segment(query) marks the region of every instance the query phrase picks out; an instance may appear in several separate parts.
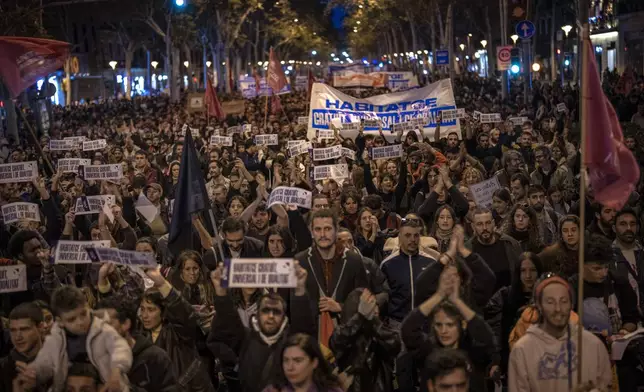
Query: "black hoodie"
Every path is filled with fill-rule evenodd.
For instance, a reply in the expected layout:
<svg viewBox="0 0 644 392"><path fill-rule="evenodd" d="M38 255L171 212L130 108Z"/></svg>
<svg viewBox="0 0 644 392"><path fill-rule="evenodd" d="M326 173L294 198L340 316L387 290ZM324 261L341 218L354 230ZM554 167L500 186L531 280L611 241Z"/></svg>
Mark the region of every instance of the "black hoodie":
<svg viewBox="0 0 644 392"><path fill-rule="evenodd" d="M176 381L176 376L173 371L170 357L163 349L153 344L150 338L142 335L134 335L135 344L132 349L133 359L132 366L128 375L131 385L131 390L138 392L179 392L179 387Z"/></svg>

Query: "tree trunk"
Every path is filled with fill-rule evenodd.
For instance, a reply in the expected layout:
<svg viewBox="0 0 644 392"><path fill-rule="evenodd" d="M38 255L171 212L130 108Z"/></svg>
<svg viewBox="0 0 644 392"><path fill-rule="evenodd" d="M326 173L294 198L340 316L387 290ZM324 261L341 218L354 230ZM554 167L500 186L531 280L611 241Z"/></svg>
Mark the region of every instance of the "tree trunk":
<svg viewBox="0 0 644 392"><path fill-rule="evenodd" d="M437 34L436 29L436 13L431 9L430 16L430 28L432 57L432 61L429 67L430 72L434 72L435 68L436 56L436 52L438 48Z"/></svg>
<svg viewBox="0 0 644 392"><path fill-rule="evenodd" d="M131 70L134 53L135 45L130 42L127 46L125 53L125 64L126 78L127 82L125 86L125 96L129 101L132 97L132 74Z"/></svg>
<svg viewBox="0 0 644 392"><path fill-rule="evenodd" d="M202 41L202 57L203 77L203 85L204 89L205 89L208 82L208 77L207 56L207 49L205 36Z"/></svg>
<svg viewBox="0 0 644 392"><path fill-rule="evenodd" d="M254 60L253 65L256 65L258 62L263 61L263 56L260 56L261 51L260 42L260 25L259 20L257 20L255 26L255 37L254 56L255 56Z"/></svg>
<svg viewBox="0 0 644 392"><path fill-rule="evenodd" d="M228 48L224 48L225 70L225 74L224 78L225 84L225 88L226 93L230 94L232 92L231 77L232 68L230 62L231 58L230 57L230 49Z"/></svg>
<svg viewBox="0 0 644 392"><path fill-rule="evenodd" d="M447 21L446 25L448 38L448 50L450 54L450 62L453 66L449 66L449 76L453 83L455 71L455 67L457 67L458 63L454 54L454 36L453 32L454 28L453 23L453 10L452 3L448 4L447 17Z"/></svg>
<svg viewBox="0 0 644 392"><path fill-rule="evenodd" d="M488 77L494 76L495 61L491 61L491 53L494 53L493 46L492 31L489 13L489 9L486 5L485 9L486 31L487 31L486 38L488 42L486 46L486 61ZM495 55L493 58L492 59L495 59Z"/></svg>
<svg viewBox="0 0 644 392"><path fill-rule="evenodd" d="M551 74L551 78L553 85L557 78L557 72L556 49L556 42L555 38L556 32L555 33L556 19L556 5L555 1L552 1L552 10L550 26L550 60Z"/></svg>
<svg viewBox="0 0 644 392"><path fill-rule="evenodd" d="M188 87L189 91L194 92L196 91L195 86L195 84L193 80L193 74L192 70L194 66L194 64L192 60L191 51L187 44L183 44L183 48L185 59L185 61L188 61L188 68L187 66L185 70L187 77L188 83Z"/></svg>
<svg viewBox="0 0 644 392"><path fill-rule="evenodd" d="M445 35L445 31L443 21L442 14L438 1L435 1L436 15L438 20L440 44L441 48L445 48L447 45L447 36Z"/></svg>
<svg viewBox="0 0 644 392"><path fill-rule="evenodd" d="M173 102L178 103L180 99L180 95L182 83L182 79L180 69L180 52L179 48L173 47L172 50L172 74L174 79L169 79L169 83L173 86L171 92L173 95ZM176 94L176 102L174 99Z"/></svg>
<svg viewBox="0 0 644 392"><path fill-rule="evenodd" d="M407 40L406 36L400 25L397 25L400 36L402 40L403 46L405 53L405 54L409 52L409 44Z"/></svg>
<svg viewBox="0 0 644 392"><path fill-rule="evenodd" d="M411 49L415 54L418 48L417 41L417 37L415 25L414 17L413 13L409 10L406 10L406 15L409 21L409 27L411 32L412 44L412 49Z"/></svg>

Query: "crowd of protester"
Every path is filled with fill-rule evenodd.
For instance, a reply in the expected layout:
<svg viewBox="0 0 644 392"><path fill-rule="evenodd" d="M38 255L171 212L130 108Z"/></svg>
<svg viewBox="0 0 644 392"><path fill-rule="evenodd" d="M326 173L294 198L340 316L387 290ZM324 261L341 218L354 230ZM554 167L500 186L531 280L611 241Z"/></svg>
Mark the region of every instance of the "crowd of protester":
<svg viewBox="0 0 644 392"><path fill-rule="evenodd" d="M496 81L463 73L453 83L457 106L469 114L461 122L461 134L426 133L359 132L355 140L336 130L334 140L312 140L314 148L340 145L355 151L355 161L344 157L326 163L348 163L349 177L313 182L308 173L315 163L308 154L288 156L288 140L306 140L307 129L296 120L307 113L306 91L280 96L282 109L266 115L263 98L246 101L245 112L220 122L161 97L97 101L69 107L56 107L49 135L0 141L0 158L5 163L39 161L39 176L31 182L0 184L0 205L24 200L40 205L41 222L4 223L0 235L1 265L26 264L28 290L1 294L0 391L169 391L318 392L461 391L569 391L573 390L634 391L644 386L644 340L633 338L621 356L614 355L615 344L640 328L644 306L644 277L642 181L621 211L596 203L589 187L580 201L579 92L573 87L537 83L527 106L519 90L510 89L510 100L502 100ZM207 212L192 216L194 240L189 248L177 250L167 244L184 147L185 124L198 131L196 145L217 236ZM290 258L296 260L296 289L225 288L219 246L225 258ZM142 268L111 264L53 264L52 251L59 240L106 240L119 249L153 253L159 268ZM640 161L644 158L640 137L644 124L644 80L637 76L628 95L606 90L624 126L625 144ZM91 181L56 168L60 158L88 158L94 164L121 164L125 175L119 182ZM271 191L281 185L313 191L310 209L267 204ZM94 151L50 151L49 142L71 136L108 140L107 148ZM79 196L115 195L111 220L104 213L76 215L75 208ZM495 176L500 184L489 208L477 204L469 187ZM211 134L249 123L252 130L233 134L233 147L209 144ZM402 143L402 158L371 160L369 148ZM134 207L142 194L159 210L154 219L147 219ZM277 146L256 146L253 135L279 134ZM503 122L479 123L471 113L501 113ZM577 330L583 327L583 369L577 368ZM578 276L578 248L586 249L583 282ZM585 243L580 243L580 203L585 203ZM576 303L576 291L583 283L584 303ZM519 125L506 119L518 116L529 118ZM575 310L585 309L580 321Z"/></svg>

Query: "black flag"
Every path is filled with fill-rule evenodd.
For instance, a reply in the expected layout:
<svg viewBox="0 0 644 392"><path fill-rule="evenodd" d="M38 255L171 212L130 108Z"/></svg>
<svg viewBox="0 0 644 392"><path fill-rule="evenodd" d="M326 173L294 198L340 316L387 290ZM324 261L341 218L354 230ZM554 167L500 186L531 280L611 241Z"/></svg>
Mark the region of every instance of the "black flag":
<svg viewBox="0 0 644 392"><path fill-rule="evenodd" d="M200 167L199 161L191 133L188 129L185 134L184 146L180 163L180 171L175 195L173 213L171 221L168 242L168 249L176 256L183 250L191 248L193 241L191 215L209 208L209 201L206 190L203 174Z"/></svg>

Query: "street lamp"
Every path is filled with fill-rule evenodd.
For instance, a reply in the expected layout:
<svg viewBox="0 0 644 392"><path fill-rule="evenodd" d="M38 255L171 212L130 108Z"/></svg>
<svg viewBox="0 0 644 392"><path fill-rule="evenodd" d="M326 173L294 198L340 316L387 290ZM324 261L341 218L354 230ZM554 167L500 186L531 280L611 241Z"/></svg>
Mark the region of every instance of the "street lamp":
<svg viewBox="0 0 644 392"><path fill-rule="evenodd" d="M315 50L314 50L310 53L314 56L317 55L317 51Z"/></svg>
<svg viewBox="0 0 644 392"><path fill-rule="evenodd" d="M461 44L459 45L461 50L464 51L465 45L463 44Z"/></svg>
<svg viewBox="0 0 644 392"><path fill-rule="evenodd" d="M517 39L518 41L519 36L515 34L514 34L509 37L513 40L513 44L516 45Z"/></svg>
<svg viewBox="0 0 644 392"><path fill-rule="evenodd" d="M113 70L114 71L118 63L117 61L110 61L109 64L110 66Z"/></svg>
<svg viewBox="0 0 644 392"><path fill-rule="evenodd" d="M533 72L539 72L539 71L541 67L539 63L533 63L532 68Z"/></svg>
<svg viewBox="0 0 644 392"><path fill-rule="evenodd" d="M483 47L484 48L485 48L487 44L487 40L481 40L480 42Z"/></svg>
<svg viewBox="0 0 644 392"><path fill-rule="evenodd" d="M175 5L179 7L183 7L185 4L185 0L175 0Z"/></svg>
<svg viewBox="0 0 644 392"><path fill-rule="evenodd" d="M152 67L156 70L157 67L159 63L156 61L152 61L151 63Z"/></svg>
<svg viewBox="0 0 644 392"><path fill-rule="evenodd" d="M562 26L561 28L565 33L567 39L569 33L572 29L572 26L570 25L564 25L566 26Z"/></svg>
<svg viewBox="0 0 644 392"><path fill-rule="evenodd" d="M212 63L211 61L206 61L206 64L207 68L211 68L209 67L213 64Z"/></svg>
<svg viewBox="0 0 644 392"><path fill-rule="evenodd" d="M189 66L189 61L184 61L184 63L183 63L186 68L190 67Z"/></svg>
<svg viewBox="0 0 644 392"><path fill-rule="evenodd" d="M113 71L114 92L114 94L115 98L117 96L118 82L117 84L115 69L118 63L117 61L111 61L107 64L109 64Z"/></svg>

